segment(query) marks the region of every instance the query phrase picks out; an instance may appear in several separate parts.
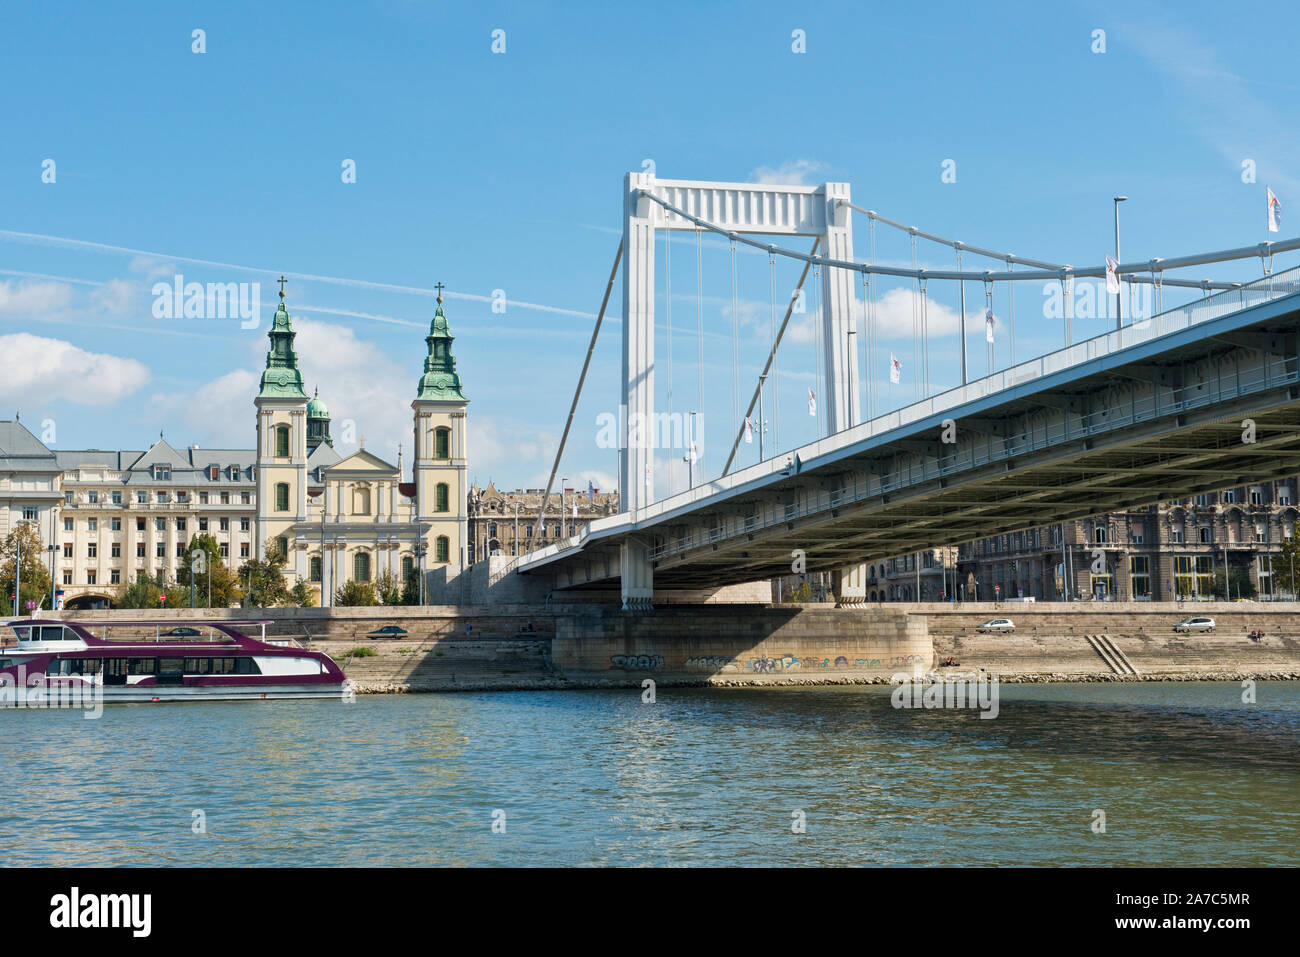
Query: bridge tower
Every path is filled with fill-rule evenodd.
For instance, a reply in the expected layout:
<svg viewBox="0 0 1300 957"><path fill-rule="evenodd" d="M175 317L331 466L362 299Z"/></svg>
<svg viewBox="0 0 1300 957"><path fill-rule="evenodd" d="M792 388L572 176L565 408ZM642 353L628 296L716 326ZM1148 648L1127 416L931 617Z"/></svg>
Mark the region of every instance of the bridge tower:
<svg viewBox="0 0 1300 957"><path fill-rule="evenodd" d="M818 237L818 256L842 260L853 260L848 183L824 183L818 186L792 186L657 179L654 174L632 172L624 178L622 403L624 408L619 486L621 508L634 513L654 502L654 346L655 236L658 229L695 231L698 225L653 201L647 193L730 233ZM860 388L855 340L855 275L847 269L823 267L821 296L825 378L818 400L825 404L829 435L846 429L860 422ZM620 549L623 608L649 607L653 597L653 572L647 542L629 537Z"/></svg>

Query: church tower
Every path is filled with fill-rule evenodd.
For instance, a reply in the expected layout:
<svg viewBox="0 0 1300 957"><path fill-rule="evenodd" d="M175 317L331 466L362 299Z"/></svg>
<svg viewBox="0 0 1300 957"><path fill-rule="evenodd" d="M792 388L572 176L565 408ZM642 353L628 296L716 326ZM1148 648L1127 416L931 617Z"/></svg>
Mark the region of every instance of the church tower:
<svg viewBox="0 0 1300 957"><path fill-rule="evenodd" d="M468 536L467 494L467 399L463 393L451 348L453 340L442 305L441 291L444 285L438 283L437 308L426 340L427 354L416 397L412 404L414 415L414 445L413 468L417 507L417 522L431 526L425 541L427 552L423 567L427 572L442 564L458 571L465 567Z"/></svg>
<svg viewBox="0 0 1300 957"><path fill-rule="evenodd" d="M282 276L279 304L269 331L270 347L255 403L257 424L256 488L257 520L255 551L257 559L266 559L268 541L277 541L289 560L287 571L292 572L294 562L289 554L291 526L307 518L307 431L308 402L293 343L295 336L285 302Z"/></svg>

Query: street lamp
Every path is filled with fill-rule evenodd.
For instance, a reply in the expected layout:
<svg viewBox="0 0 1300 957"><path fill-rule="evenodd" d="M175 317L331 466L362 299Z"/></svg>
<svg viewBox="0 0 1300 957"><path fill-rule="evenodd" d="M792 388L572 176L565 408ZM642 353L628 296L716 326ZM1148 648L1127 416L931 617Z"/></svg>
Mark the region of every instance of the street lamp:
<svg viewBox="0 0 1300 957"><path fill-rule="evenodd" d="M427 551L427 544L421 541L415 544L414 549L417 560L417 566L419 582L419 603L421 607L425 604L424 567L424 557Z"/></svg>
<svg viewBox="0 0 1300 957"><path fill-rule="evenodd" d="M1118 207L1120 203L1127 200L1128 196L1116 196L1114 200L1115 256L1116 263L1120 263L1120 244ZM1122 327L1121 308L1121 292L1117 291L1116 296L1116 329L1118 330ZM1118 274L1115 280L1119 281Z"/></svg>

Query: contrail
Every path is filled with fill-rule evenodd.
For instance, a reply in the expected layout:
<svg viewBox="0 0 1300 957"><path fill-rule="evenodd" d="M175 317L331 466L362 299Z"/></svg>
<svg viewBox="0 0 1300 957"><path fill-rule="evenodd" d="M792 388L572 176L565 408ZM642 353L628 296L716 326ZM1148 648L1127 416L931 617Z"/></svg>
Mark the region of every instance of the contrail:
<svg viewBox="0 0 1300 957"><path fill-rule="evenodd" d="M277 272L292 278L357 288L433 297L436 293L431 289L342 277L336 277L305 273L298 273L169 254L89 241L9 230L0 230L0 239L27 244L145 256L161 260L195 264L275 276ZM595 317L593 313L516 300L505 300L506 305L518 308L590 319ZM473 294L446 291L445 295L450 298L479 302L494 302L493 297Z"/></svg>

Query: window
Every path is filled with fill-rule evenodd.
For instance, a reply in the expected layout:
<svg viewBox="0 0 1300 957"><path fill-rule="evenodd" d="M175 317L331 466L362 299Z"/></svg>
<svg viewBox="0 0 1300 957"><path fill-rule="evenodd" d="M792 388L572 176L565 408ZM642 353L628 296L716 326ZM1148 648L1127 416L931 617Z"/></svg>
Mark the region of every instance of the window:
<svg viewBox="0 0 1300 957"><path fill-rule="evenodd" d="M137 517L136 522L136 531L142 532L146 530L146 519L143 517Z"/></svg>
<svg viewBox="0 0 1300 957"><path fill-rule="evenodd" d="M247 516L240 519L240 532L248 532L250 529L250 520Z"/></svg>
<svg viewBox="0 0 1300 957"><path fill-rule="evenodd" d="M161 504L167 504L169 501L169 492L161 490L157 492L157 501Z"/></svg>
<svg viewBox="0 0 1300 957"><path fill-rule="evenodd" d="M219 552L222 559L224 560L228 558L229 547L227 543L219 543Z"/></svg>
<svg viewBox="0 0 1300 957"><path fill-rule="evenodd" d="M446 536L437 536L435 543L435 558L437 562L444 563L449 562L450 547L449 538Z"/></svg>
<svg viewBox="0 0 1300 957"><path fill-rule="evenodd" d="M1102 544L1106 544L1108 541L1108 528L1105 526L1098 526L1094 529L1095 543Z"/></svg>
<svg viewBox="0 0 1300 957"><path fill-rule="evenodd" d="M321 558L318 556L313 556L309 558L309 580L313 582L322 582L322 569Z"/></svg>
<svg viewBox="0 0 1300 957"><path fill-rule="evenodd" d="M184 491L176 491L176 499L178 503L183 504L188 503L188 492Z"/></svg>
<svg viewBox="0 0 1300 957"><path fill-rule="evenodd" d="M241 503L246 505L251 504L251 493L246 491L240 493L241 497Z"/></svg>
<svg viewBox="0 0 1300 957"><path fill-rule="evenodd" d="M122 527L121 520L120 518L112 518L111 521L111 531L121 531Z"/></svg>
<svg viewBox="0 0 1300 957"><path fill-rule="evenodd" d="M65 518L63 523L63 527L65 531L70 532L74 531L74 520L71 518Z"/></svg>
<svg viewBox="0 0 1300 957"><path fill-rule="evenodd" d="M112 569L110 572L110 584L117 585L121 584L121 573L119 569Z"/></svg>
<svg viewBox="0 0 1300 957"><path fill-rule="evenodd" d="M224 491L220 493L220 504L225 505L230 503L229 493Z"/></svg>
<svg viewBox="0 0 1300 957"><path fill-rule="evenodd" d="M1256 533L1256 540L1260 542L1268 542L1268 528L1266 523L1256 523L1255 529Z"/></svg>
<svg viewBox="0 0 1300 957"><path fill-rule="evenodd" d="M1291 497L1291 490L1289 485L1282 485L1277 488L1277 496L1278 504L1284 506L1288 506L1292 504Z"/></svg>
<svg viewBox="0 0 1300 957"><path fill-rule="evenodd" d="M170 465L163 465L159 464L154 466L153 471L153 476L155 480L170 480L171 474Z"/></svg>
<svg viewBox="0 0 1300 957"><path fill-rule="evenodd" d="M97 585L97 574L95 570L87 570L86 577L87 581L87 585Z"/></svg>
<svg viewBox="0 0 1300 957"><path fill-rule="evenodd" d="M97 490L90 490L88 493L88 502L91 504L98 504L99 500L99 494Z"/></svg>
<svg viewBox="0 0 1300 957"><path fill-rule="evenodd" d="M1199 542L1203 544L1210 544L1212 541L1212 529L1208 526L1202 526L1198 528Z"/></svg>
<svg viewBox="0 0 1300 957"><path fill-rule="evenodd" d="M205 517L200 517L198 520L198 530L201 532L206 532L208 529L208 524L209 520Z"/></svg>
<svg viewBox="0 0 1300 957"><path fill-rule="evenodd" d="M276 427L275 432L275 454L279 457L287 457L290 455L289 446L289 437L290 431L288 425L281 425Z"/></svg>
<svg viewBox="0 0 1300 957"><path fill-rule="evenodd" d="M353 492L353 514L360 515L370 515L370 489L365 486L357 486Z"/></svg>
<svg viewBox="0 0 1300 957"><path fill-rule="evenodd" d="M166 545L162 542L158 542L156 545L156 557L160 559L165 559L166 555Z"/></svg>
<svg viewBox="0 0 1300 957"><path fill-rule="evenodd" d="M558 538L562 536L562 529L561 524L557 522L554 526L554 536Z"/></svg>
<svg viewBox="0 0 1300 957"><path fill-rule="evenodd" d="M498 533L498 528L496 523L489 523L489 537L497 537Z"/></svg>
<svg viewBox="0 0 1300 957"><path fill-rule="evenodd" d="M91 541L87 546L87 558L97 558L97 543Z"/></svg>
<svg viewBox="0 0 1300 957"><path fill-rule="evenodd" d="M1249 488L1249 503L1254 506L1263 505L1263 496L1261 487L1257 486L1254 486Z"/></svg>
<svg viewBox="0 0 1300 957"><path fill-rule="evenodd" d="M1145 556L1132 556L1130 560L1130 584L1131 594L1134 599L1149 599L1151 595L1149 564L1149 558Z"/></svg>
<svg viewBox="0 0 1300 957"><path fill-rule="evenodd" d="M136 546L136 558L144 558L146 554L146 547L144 542L139 542Z"/></svg>
<svg viewBox="0 0 1300 957"><path fill-rule="evenodd" d="M210 465L207 470L209 480L216 481L219 479L220 469L218 465Z"/></svg>
<svg viewBox="0 0 1300 957"><path fill-rule="evenodd" d="M62 573L62 584L71 586L73 583L73 573L69 570L64 570Z"/></svg>
<svg viewBox="0 0 1300 957"><path fill-rule="evenodd" d="M121 544L116 542L115 542L111 544L111 552L110 557L116 559L121 557Z"/></svg>
<svg viewBox="0 0 1300 957"><path fill-rule="evenodd" d="M1229 489L1222 492L1224 504L1231 504L1236 502L1236 489Z"/></svg>
<svg viewBox="0 0 1300 957"><path fill-rule="evenodd" d="M92 518L87 520L87 530L90 532L97 532L98 528L97 519Z"/></svg>
<svg viewBox="0 0 1300 957"><path fill-rule="evenodd" d="M413 570L413 558L409 555L403 555L401 559L401 574L404 580L410 575Z"/></svg>
<svg viewBox="0 0 1300 957"><path fill-rule="evenodd" d="M249 543L245 542L240 544L240 556L243 558L249 558Z"/></svg>
<svg viewBox="0 0 1300 957"><path fill-rule="evenodd" d="M208 504L208 493L205 491L200 491L199 494L199 504Z"/></svg>
<svg viewBox="0 0 1300 957"><path fill-rule="evenodd" d="M111 495L112 504L120 506L123 502L123 495L121 491L113 491Z"/></svg>
<svg viewBox="0 0 1300 957"><path fill-rule="evenodd" d="M176 528L178 532L184 532L187 528L187 520L183 517L178 517L176 520Z"/></svg>
<svg viewBox="0 0 1300 957"><path fill-rule="evenodd" d="M186 545L182 542L176 542L176 558L182 559L186 557Z"/></svg>
<svg viewBox="0 0 1300 957"><path fill-rule="evenodd" d="M65 542L63 548L63 558L73 558L73 543Z"/></svg>
<svg viewBox="0 0 1300 957"><path fill-rule="evenodd" d="M449 450L450 440L450 430L446 428L437 428L434 434L434 458L441 459L445 459L450 458Z"/></svg>
<svg viewBox="0 0 1300 957"><path fill-rule="evenodd" d="M1180 522L1171 526L1170 535L1170 543L1183 543L1184 539L1184 527Z"/></svg>
<svg viewBox="0 0 1300 957"><path fill-rule="evenodd" d="M364 582L370 580L370 556L364 552L359 552L354 555L353 579Z"/></svg>
<svg viewBox="0 0 1300 957"><path fill-rule="evenodd" d="M449 487L447 483L438 483L435 492L435 511L440 512L447 512L449 509Z"/></svg>
<svg viewBox="0 0 1300 957"><path fill-rule="evenodd" d="M1214 505L1214 496L1210 494L1201 494L1196 496L1196 505L1203 508L1210 507Z"/></svg>
<svg viewBox="0 0 1300 957"><path fill-rule="evenodd" d="M527 538L532 538L534 529L533 524L528 524L525 529Z"/></svg>
<svg viewBox="0 0 1300 957"><path fill-rule="evenodd" d="M219 520L219 531L224 532L229 532L229 519L226 517L221 517Z"/></svg>
<svg viewBox="0 0 1300 957"><path fill-rule="evenodd" d="M166 532L166 519L161 517L155 519L155 530L158 532Z"/></svg>
<svg viewBox="0 0 1300 957"><path fill-rule="evenodd" d="M73 491L65 491L64 496L66 505L73 505Z"/></svg>
<svg viewBox="0 0 1300 957"><path fill-rule="evenodd" d="M275 487L275 507L277 511L289 511L289 487L287 483L278 483Z"/></svg>
<svg viewBox="0 0 1300 957"><path fill-rule="evenodd" d="M147 493L143 490L136 490L136 504L142 505L147 504Z"/></svg>

